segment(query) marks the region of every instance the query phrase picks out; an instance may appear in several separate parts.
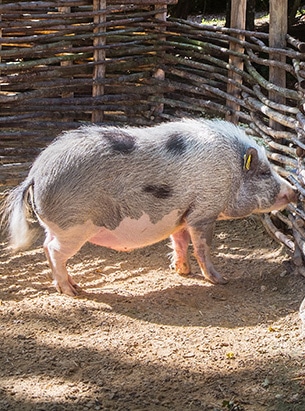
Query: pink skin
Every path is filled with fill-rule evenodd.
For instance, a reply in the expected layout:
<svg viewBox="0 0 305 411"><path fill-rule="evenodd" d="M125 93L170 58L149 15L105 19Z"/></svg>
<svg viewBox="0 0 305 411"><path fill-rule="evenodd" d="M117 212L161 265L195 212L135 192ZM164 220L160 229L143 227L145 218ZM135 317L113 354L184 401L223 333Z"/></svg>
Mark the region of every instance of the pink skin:
<svg viewBox="0 0 305 411"><path fill-rule="evenodd" d="M214 284L224 284L227 282L215 269L212 263L210 255L210 251L209 238L211 238L213 233L213 224L203 234L203 232L192 227L184 228L171 236L173 250L172 266L179 275L188 275L191 271L188 255L188 247L191 240L194 248L194 253L202 273L205 278L210 282ZM208 236L205 235L209 232Z"/></svg>
<svg viewBox="0 0 305 411"><path fill-rule="evenodd" d="M190 225L187 218L177 226L178 211L174 210L155 224L151 223L148 215L144 214L137 220L126 217L115 230L109 230L103 227L95 226L90 220L84 224L72 227L66 230L60 229L56 224L45 221L40 223L45 227L46 235L44 249L52 271L55 288L61 293L72 296L77 295L80 289L68 273L66 267L67 260L77 253L80 248L88 241L95 244L120 251L128 251L136 248L140 248L160 241L170 236L173 248L172 265L178 274L185 275L190 273L190 265L188 255L188 246L191 241L194 248L194 253L203 275L209 282L216 284L223 284L227 282L216 270L211 262L210 249L212 241L215 219L205 220ZM285 205L289 202L294 200L292 191L279 193L277 204ZM226 217L219 214L220 218Z"/></svg>
<svg viewBox="0 0 305 411"><path fill-rule="evenodd" d="M49 222L44 224L46 231L46 238L44 244L44 248L53 276L53 281L57 290L61 293L73 296L77 295L80 289L68 273L66 267L67 260L77 253L84 243L88 241L103 246L121 251L130 250L134 248L139 248L162 240L168 237L172 231L171 237L173 246L173 265L176 271L182 275L186 275L190 273L190 266L188 256L188 248L190 241L192 241L196 257L202 272L206 279L213 283L224 283L225 281L217 272L214 268L210 258L210 244L213 232L213 225L199 228L199 229L188 227L185 221L179 228L173 224L176 219L176 212L172 212L155 225L148 223L145 214L140 220L124 219L116 230L111 231L94 225L90 222L72 228L67 230L62 230L54 224ZM143 229L143 222L147 224ZM206 231L201 231L204 227ZM202 233L208 233L208 236Z"/></svg>
<svg viewBox="0 0 305 411"><path fill-rule="evenodd" d="M90 220L84 224L72 227L66 230L60 229L55 223L44 221L40 221L46 232L46 238L44 244L45 253L52 271L53 282L57 290L61 293L73 296L78 294L79 288L69 275L66 268L66 263L87 241L105 247L120 251L128 251L155 243L168 238L170 234L180 229L176 227L178 211L174 210L162 219L156 224L152 224L146 214L143 214L141 218L137 220L129 218L125 218L115 230L109 230L103 227L95 226Z"/></svg>
<svg viewBox="0 0 305 411"><path fill-rule="evenodd" d="M178 274L183 275L188 275L191 271L190 263L188 256L188 247L191 239L188 231L183 228L183 229L171 235L171 239L173 251L172 256L172 262L171 266Z"/></svg>
<svg viewBox="0 0 305 411"><path fill-rule="evenodd" d="M78 286L72 278L68 273L66 267L67 260L75 254L79 250L72 247L65 250L64 246L60 244L57 238L48 231L47 230L47 235L43 246L49 265L52 271L53 279L53 283L56 288L58 292L68 295L73 296L77 295L80 290Z"/></svg>
<svg viewBox="0 0 305 411"><path fill-rule="evenodd" d="M212 240L214 229L214 222L209 224L205 225L200 229L192 227L189 228L191 239L194 249L194 253L200 268L203 275L207 280L213 284L224 284L228 281L222 277L217 271L214 266L211 260L210 252Z"/></svg>
<svg viewBox="0 0 305 411"><path fill-rule="evenodd" d="M271 210L267 210L270 211L283 209L286 207L288 203L293 202L293 203L297 202L297 198L298 198L296 191L294 191L286 184L284 185L283 185L275 203L273 205Z"/></svg>
<svg viewBox="0 0 305 411"><path fill-rule="evenodd" d="M92 243L121 251L125 251L145 246L162 240L166 238L172 233L171 238L173 246L173 265L176 271L182 275L186 275L190 273L190 267L188 255L188 247L191 240L193 243L195 254L203 275L209 282L222 284L226 282L214 268L210 256L210 245L213 233L213 224L211 224L197 228L188 227L186 221L179 227L173 225L169 227L170 223L176 220L172 218L177 214L173 212L154 225L148 222L145 215L140 220L124 219L116 230L111 231L94 225L90 222L72 228L67 230L62 230L53 223L44 224L46 231L46 238L44 244L45 253L52 271L54 285L59 292L68 295L73 296L77 295L80 290L78 286L67 272L66 264L69 258L76 254L83 244L88 241ZM143 221L148 225L143 229Z"/></svg>

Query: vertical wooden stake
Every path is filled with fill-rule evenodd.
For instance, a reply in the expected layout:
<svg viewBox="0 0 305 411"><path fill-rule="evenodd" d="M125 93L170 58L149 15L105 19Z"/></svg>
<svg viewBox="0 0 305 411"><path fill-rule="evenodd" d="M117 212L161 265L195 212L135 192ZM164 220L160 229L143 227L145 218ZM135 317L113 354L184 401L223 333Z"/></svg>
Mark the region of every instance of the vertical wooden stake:
<svg viewBox="0 0 305 411"><path fill-rule="evenodd" d="M64 7L58 7L58 11L61 13L65 14L66 13L70 13L71 11L71 7L67 6L62 6ZM70 91L66 92L63 92L62 94L62 98L72 98L74 95L74 93ZM73 64L72 61L68 60L67 61L63 61L59 64L62 66L70 66ZM71 49L70 45L69 47L68 45L67 50Z"/></svg>
<svg viewBox="0 0 305 411"><path fill-rule="evenodd" d="M106 44L106 39L104 35L100 35L106 31L106 27L101 24L106 22L106 10L107 0L93 0L93 11L105 10L105 13L99 14L94 17L94 21L95 27L93 33L98 36L94 36L93 45L96 49L94 51L94 56L93 56L95 64L93 72L93 81L92 96L96 97L100 96L104 94L104 85L100 82L105 79L105 64L106 52L104 48L99 48ZM92 111L92 122L102 122L104 117L103 111L97 109Z"/></svg>
<svg viewBox="0 0 305 411"><path fill-rule="evenodd" d="M230 27L242 30L245 30L246 22L246 10L247 0L232 0L231 7L231 12ZM237 123L239 118L239 114L240 106L236 103L228 99L226 103L231 112L231 113L226 116L226 119L235 123ZM238 69L243 70L244 63L242 58L232 55L231 55L229 59L229 63ZM235 97L240 97L240 91L239 87L229 82L227 88L227 93ZM232 79L233 80L241 84L242 82L242 77L233 70L229 70L228 76L228 80ZM244 52L244 48L235 42L230 42L230 50L235 51L242 53ZM245 35L236 35L237 39L243 40L245 39Z"/></svg>
<svg viewBox="0 0 305 411"><path fill-rule="evenodd" d="M162 10L167 10L167 5L165 4L161 4L159 5L155 5L155 9L156 11L160 10L160 12L156 13L155 17L161 20L162 21L166 21L167 12ZM165 78L165 73L163 69L157 68L154 73L153 77L159 80L164 80ZM156 104L153 108L153 114L158 115L162 113L164 109L164 105L165 104L161 103L160 104ZM161 42L162 40L166 40L166 37L161 36L163 37L160 38Z"/></svg>
<svg viewBox="0 0 305 411"><path fill-rule="evenodd" d="M2 31L1 26L2 18L2 14L0 14L0 38L2 38ZM2 47L2 43L0 43L0 53L1 53ZM0 55L0 64L1 62L1 54ZM0 0L0 4L2 4L2 0ZM0 84L0 92L1 90L1 82ZM1 72L0 70L0 74L1 76Z"/></svg>
<svg viewBox="0 0 305 411"><path fill-rule="evenodd" d="M286 48L286 40L288 21L287 22L288 4L288 0L270 0L270 12L269 35L269 46L273 48ZM270 66L269 73L269 82L278 86L285 88L286 86L286 71L278 67ZM284 96L281 96L273 91L269 91L269 99L277 103L285 104L286 100ZM280 61L284 63L286 62L285 56L279 55L271 52L269 58L271 59ZM273 120L270 120L269 124L273 129L278 130L283 128L280 124Z"/></svg>

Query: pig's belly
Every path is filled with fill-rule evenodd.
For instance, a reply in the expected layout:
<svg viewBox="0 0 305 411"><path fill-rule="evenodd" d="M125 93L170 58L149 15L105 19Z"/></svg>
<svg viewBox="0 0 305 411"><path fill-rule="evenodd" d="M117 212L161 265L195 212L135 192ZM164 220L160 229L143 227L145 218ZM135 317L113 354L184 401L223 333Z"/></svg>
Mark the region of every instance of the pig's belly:
<svg viewBox="0 0 305 411"><path fill-rule="evenodd" d="M160 241L170 236L174 232L178 230L180 226L179 221L179 214L178 210L174 210L169 214L165 216L155 224L151 222L149 216L145 214L138 220L128 217L123 220L115 230L111 230L101 227L97 233L87 241L95 244L119 251L130 251L134 249L144 247Z"/></svg>

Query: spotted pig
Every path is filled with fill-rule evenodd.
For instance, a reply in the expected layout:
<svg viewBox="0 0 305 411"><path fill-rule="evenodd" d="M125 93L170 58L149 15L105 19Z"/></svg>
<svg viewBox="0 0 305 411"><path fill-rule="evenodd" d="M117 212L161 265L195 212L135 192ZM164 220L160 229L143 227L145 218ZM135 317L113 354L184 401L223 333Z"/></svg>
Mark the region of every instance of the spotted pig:
<svg viewBox="0 0 305 411"><path fill-rule="evenodd" d="M192 242L195 255L204 277L212 283L225 283L224 279L215 269L209 256L215 220L245 217L252 213L262 213L283 208L291 201L295 201L295 194L292 187L271 168L263 148L247 137L243 131L228 122L220 121L182 120L145 128L128 127L124 128L91 126L64 133L42 152L33 165L26 180L11 192L7 199L4 216L8 229L12 248L18 250L27 247L36 235L31 220L33 214L45 231L44 249L53 274L54 283L58 291L73 296L78 293L78 286L67 272L66 263L88 241L95 244L120 251L127 251L147 246L171 237L173 251L172 264L178 273L184 275L191 273L187 247Z"/></svg>

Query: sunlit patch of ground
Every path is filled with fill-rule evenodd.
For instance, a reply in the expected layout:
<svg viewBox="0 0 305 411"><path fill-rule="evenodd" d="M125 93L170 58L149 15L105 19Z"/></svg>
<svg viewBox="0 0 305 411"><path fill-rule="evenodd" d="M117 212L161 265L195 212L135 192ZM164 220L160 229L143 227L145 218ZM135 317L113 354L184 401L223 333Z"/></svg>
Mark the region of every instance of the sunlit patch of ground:
<svg viewBox="0 0 305 411"><path fill-rule="evenodd" d="M166 242L129 253L120 253L87 244L69 263L69 271L84 291L76 298L66 297L56 292L47 276L49 272L41 246L11 257L1 245L0 262L0 410L13 410L171 410L300 411L305 409L305 341L297 310L305 294L305 278L294 274L285 250L268 236L255 218L240 221L220 222L217 227L213 249L214 264L230 281L226 286L212 286L201 277L196 261L192 258L193 274L183 278L169 270L169 249Z"/></svg>

